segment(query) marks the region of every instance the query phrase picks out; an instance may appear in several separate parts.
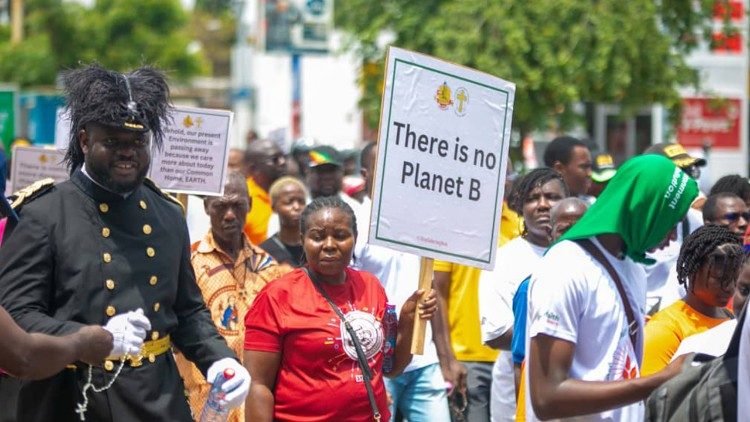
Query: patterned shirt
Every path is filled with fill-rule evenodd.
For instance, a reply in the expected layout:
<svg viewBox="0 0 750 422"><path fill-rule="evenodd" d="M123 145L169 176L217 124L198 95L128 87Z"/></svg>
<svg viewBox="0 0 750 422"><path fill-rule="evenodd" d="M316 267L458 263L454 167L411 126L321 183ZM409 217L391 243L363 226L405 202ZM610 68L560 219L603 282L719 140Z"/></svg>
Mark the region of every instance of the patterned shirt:
<svg viewBox="0 0 750 422"><path fill-rule="evenodd" d="M244 323L245 314L259 291L269 282L288 272L289 268L277 264L270 255L243 237L244 244L235 261L217 245L210 230L203 239L194 245L191 260L198 284L215 325L226 340L229 346L241 360L243 355ZM194 417L198 418L207 399L210 386L198 369L181 355L177 353L176 360L185 384L186 392ZM229 421L244 422L244 405L230 412Z"/></svg>

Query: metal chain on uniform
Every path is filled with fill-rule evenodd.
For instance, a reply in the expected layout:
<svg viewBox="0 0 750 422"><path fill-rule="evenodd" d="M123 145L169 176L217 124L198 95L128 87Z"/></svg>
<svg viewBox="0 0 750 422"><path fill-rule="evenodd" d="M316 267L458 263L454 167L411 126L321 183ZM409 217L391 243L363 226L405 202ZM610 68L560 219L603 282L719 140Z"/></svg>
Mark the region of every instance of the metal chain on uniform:
<svg viewBox="0 0 750 422"><path fill-rule="evenodd" d="M105 391L111 387L119 375L123 368L126 360L126 356L120 357L120 362L118 367L111 380L106 385L99 387L94 386L92 379L92 365L88 364L87 381L82 390L83 398L83 403L77 403L77 408L74 413L78 413L81 421L85 421L85 413L86 413L89 401L87 392L90 389L97 393Z"/></svg>

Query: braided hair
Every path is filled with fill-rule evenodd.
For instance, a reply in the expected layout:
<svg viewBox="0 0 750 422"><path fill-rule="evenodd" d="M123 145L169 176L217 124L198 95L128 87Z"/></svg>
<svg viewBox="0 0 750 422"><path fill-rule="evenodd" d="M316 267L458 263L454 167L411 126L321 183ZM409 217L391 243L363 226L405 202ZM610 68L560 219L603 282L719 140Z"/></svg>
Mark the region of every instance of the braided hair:
<svg viewBox="0 0 750 422"><path fill-rule="evenodd" d="M511 209L520 215L523 215L523 206L527 198L534 189L542 186L551 180L558 180L563 187L564 197L569 196L569 190L562 177L559 173L552 169L547 167L543 167L532 170L515 183L508 199L508 204Z"/></svg>
<svg viewBox="0 0 750 422"><path fill-rule="evenodd" d="M722 226L709 224L701 227L687 237L684 241L676 265L678 282L688 288L688 284L703 265L708 265L710 269L721 270L719 278L722 288L726 289L737 280L740 271L745 259L741 238L727 228ZM690 285L691 292L694 287Z"/></svg>
<svg viewBox="0 0 750 422"><path fill-rule="evenodd" d="M724 192L728 192L733 193L742 199L746 204L750 199L750 183L747 178L746 178L736 174L732 175L726 175L717 180L710 190L709 195L712 195Z"/></svg>
<svg viewBox="0 0 750 422"><path fill-rule="evenodd" d="M64 159L71 174L84 160L84 155L78 141L78 132L90 123L98 123L118 127L131 128L135 127L152 133L154 143L160 150L164 135L162 124L167 122L171 110L169 89L164 74L155 68L145 66L125 74L105 69L98 64L92 64L85 67L66 72L62 78L66 100L66 110L70 116L71 122L69 146Z"/></svg>
<svg viewBox="0 0 750 422"><path fill-rule="evenodd" d="M357 224L355 214L351 207L340 198L336 196L327 196L313 199L311 203L306 206L301 215L300 220L300 229L303 237L307 230L307 223L310 216L319 211L325 209L337 209L345 213L350 219L351 229L355 237L357 237Z"/></svg>

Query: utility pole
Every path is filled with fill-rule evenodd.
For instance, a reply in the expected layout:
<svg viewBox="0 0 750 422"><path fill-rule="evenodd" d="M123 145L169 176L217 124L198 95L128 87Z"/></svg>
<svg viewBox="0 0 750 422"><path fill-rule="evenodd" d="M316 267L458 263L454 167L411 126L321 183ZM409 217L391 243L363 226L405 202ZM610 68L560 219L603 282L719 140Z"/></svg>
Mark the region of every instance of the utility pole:
<svg viewBox="0 0 750 422"><path fill-rule="evenodd" d="M11 43L16 44L20 43L23 39L23 0L11 0Z"/></svg>
<svg viewBox="0 0 750 422"><path fill-rule="evenodd" d="M247 0L233 0L232 4L236 19L236 43L232 52L231 79L231 90L232 107L234 114L234 126L231 146L244 148L246 135L254 126L254 110L251 73L252 69L252 48L248 42L248 27L244 20L245 11L247 6L252 6L254 2Z"/></svg>

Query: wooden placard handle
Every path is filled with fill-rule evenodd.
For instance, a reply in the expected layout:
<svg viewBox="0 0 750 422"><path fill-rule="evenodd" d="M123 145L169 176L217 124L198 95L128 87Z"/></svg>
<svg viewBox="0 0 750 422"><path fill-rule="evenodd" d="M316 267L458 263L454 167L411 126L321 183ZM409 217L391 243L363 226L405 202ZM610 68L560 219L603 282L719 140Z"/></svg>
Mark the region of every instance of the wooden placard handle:
<svg viewBox="0 0 750 422"><path fill-rule="evenodd" d="M418 305L423 303L432 287L433 271L433 258L420 257L420 272L418 289L424 290L424 294L419 298ZM418 312L418 308L417 308L414 320L411 347L411 353L421 355L423 354L426 328L428 321L420 318Z"/></svg>
<svg viewBox="0 0 750 422"><path fill-rule="evenodd" d="M188 202L188 195L184 193L179 193L175 195L177 199L183 206L184 211L185 209L185 215L187 214Z"/></svg>

